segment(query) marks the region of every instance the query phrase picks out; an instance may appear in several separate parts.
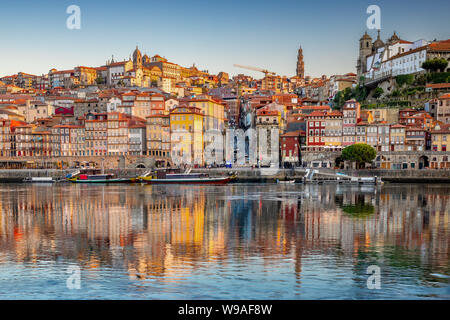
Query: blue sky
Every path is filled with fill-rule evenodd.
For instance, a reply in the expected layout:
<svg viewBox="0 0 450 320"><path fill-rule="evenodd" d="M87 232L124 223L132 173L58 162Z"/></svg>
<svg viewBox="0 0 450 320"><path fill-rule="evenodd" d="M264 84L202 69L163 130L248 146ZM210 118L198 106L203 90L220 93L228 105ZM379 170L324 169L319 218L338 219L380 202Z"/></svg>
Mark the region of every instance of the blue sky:
<svg viewBox="0 0 450 320"><path fill-rule="evenodd" d="M330 0L305 1L301 0L237 0L219 1L215 0L155 1L58 0L52 1L15 0L0 4L0 27L1 33L0 58L0 76L21 71L36 74L46 73L51 68L68 69L78 65L101 66L113 53L116 60L128 58L138 43L141 51L150 55L159 54L180 65L189 66L194 63L200 68L214 73L225 71L231 74L244 73L260 77L261 74L232 67L234 63L265 68L283 75L291 76L295 74L296 56L299 45L303 46L306 74L313 76L339 74L355 71L359 39L366 29L366 8L373 3L381 7L382 39L387 39L395 29L401 38L412 41L423 38L429 40L450 38L450 2L446 0L419 1L411 0L380 1ZM81 30L70 30L66 28L67 6L75 4L81 7Z"/></svg>

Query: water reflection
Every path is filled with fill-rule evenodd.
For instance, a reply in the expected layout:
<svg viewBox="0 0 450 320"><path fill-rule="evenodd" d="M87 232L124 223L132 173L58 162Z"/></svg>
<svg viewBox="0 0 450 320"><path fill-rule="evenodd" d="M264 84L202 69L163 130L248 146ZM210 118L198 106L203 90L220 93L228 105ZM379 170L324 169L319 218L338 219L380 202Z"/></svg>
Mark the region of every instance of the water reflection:
<svg viewBox="0 0 450 320"><path fill-rule="evenodd" d="M331 185L233 185L221 187L130 186L32 185L0 185L0 286L10 290L0 293L1 298L233 298L365 298L449 298L445 276L449 274L449 187L441 185L394 185L382 187L350 187ZM64 285L66 276L64 266L76 264L82 267L84 288L79 292L69 292ZM378 264L382 270L382 290L375 292L366 288L367 265ZM43 284L39 281L50 274L54 277Z"/></svg>

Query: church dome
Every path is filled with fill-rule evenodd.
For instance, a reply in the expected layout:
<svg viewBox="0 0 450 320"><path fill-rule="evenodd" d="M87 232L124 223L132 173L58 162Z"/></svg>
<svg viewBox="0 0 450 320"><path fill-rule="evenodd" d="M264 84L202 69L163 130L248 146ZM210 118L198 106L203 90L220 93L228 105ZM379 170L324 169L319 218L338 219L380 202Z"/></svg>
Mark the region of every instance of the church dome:
<svg viewBox="0 0 450 320"><path fill-rule="evenodd" d="M378 49L379 48L383 47L385 45L383 41L381 40L380 35L380 30L378 30L378 35L376 40L373 44L374 48Z"/></svg>
<svg viewBox="0 0 450 320"><path fill-rule="evenodd" d="M142 55L139 49L138 50L138 46L136 46L136 49L133 54L133 62L136 63L141 63L142 61Z"/></svg>
<svg viewBox="0 0 450 320"><path fill-rule="evenodd" d="M399 41L400 39L397 35L395 31L394 32L394 33L390 39L389 39L391 43L393 43Z"/></svg>

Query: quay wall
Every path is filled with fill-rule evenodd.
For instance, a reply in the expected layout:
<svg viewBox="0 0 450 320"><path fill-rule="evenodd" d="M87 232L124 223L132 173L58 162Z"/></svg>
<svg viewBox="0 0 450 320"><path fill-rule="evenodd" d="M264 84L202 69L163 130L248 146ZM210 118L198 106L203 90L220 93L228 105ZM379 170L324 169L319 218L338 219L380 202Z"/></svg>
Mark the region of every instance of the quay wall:
<svg viewBox="0 0 450 320"><path fill-rule="evenodd" d="M411 183L450 183L450 170L401 170L385 170L377 169L345 170L320 169L319 172L328 173L335 173L340 172L350 176L363 177L377 177L386 182ZM306 173L306 169L271 169L267 168L261 169L237 168L227 169L221 168L219 169L196 169L192 172L208 172L212 176L216 176L223 175L224 172L235 172L237 176L238 182L276 182L277 179L282 180L290 180L294 179L298 182L301 182Z"/></svg>
<svg viewBox="0 0 450 320"><path fill-rule="evenodd" d="M387 170L375 169L345 170L322 169L318 172L328 173L333 173L340 172L351 176L364 177L378 177L386 182L417 183L450 183L450 170ZM238 182L266 182L271 183L277 180L290 180L294 179L298 182L302 182L307 170L302 168L294 169L260 168L261 169L241 168L215 168L213 169L193 169L192 173L208 173L212 176L222 176L229 173L236 173ZM24 178L31 177L44 177L63 178L69 173L73 172L76 169L0 169L0 182L21 182ZM105 169L105 173L113 173L121 177L135 177L145 172L147 169L126 168L122 169ZM320 173L316 175L321 177Z"/></svg>
<svg viewBox="0 0 450 320"><path fill-rule="evenodd" d="M75 169L66 169L62 170L58 169L0 169L0 182L22 182L24 178L31 177L52 177L55 179L59 179L63 178L68 174L77 170ZM134 169L105 169L104 172L107 173L113 173L121 177L135 177L141 174L147 170L145 169Z"/></svg>
<svg viewBox="0 0 450 320"><path fill-rule="evenodd" d="M446 169L410 170L384 170L380 169L374 170L363 169L361 170L340 170L338 171L352 176L365 177L380 177L383 181L388 182L417 183L450 183L450 170Z"/></svg>

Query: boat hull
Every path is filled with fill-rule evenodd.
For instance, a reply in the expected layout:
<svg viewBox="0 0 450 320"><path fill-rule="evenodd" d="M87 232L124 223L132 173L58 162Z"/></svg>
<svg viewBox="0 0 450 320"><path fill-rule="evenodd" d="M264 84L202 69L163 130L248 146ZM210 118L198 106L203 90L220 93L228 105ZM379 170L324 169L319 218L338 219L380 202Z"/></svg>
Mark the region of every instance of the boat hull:
<svg viewBox="0 0 450 320"><path fill-rule="evenodd" d="M198 185L222 185L230 183L232 179L231 177L227 177L223 178L208 178L178 179L141 179L141 182L148 184L175 184Z"/></svg>
<svg viewBox="0 0 450 320"><path fill-rule="evenodd" d="M131 183L132 181L132 179L109 179L103 180L105 179L91 180L72 179L66 179L69 181L73 183L93 184L101 184L120 183Z"/></svg>

